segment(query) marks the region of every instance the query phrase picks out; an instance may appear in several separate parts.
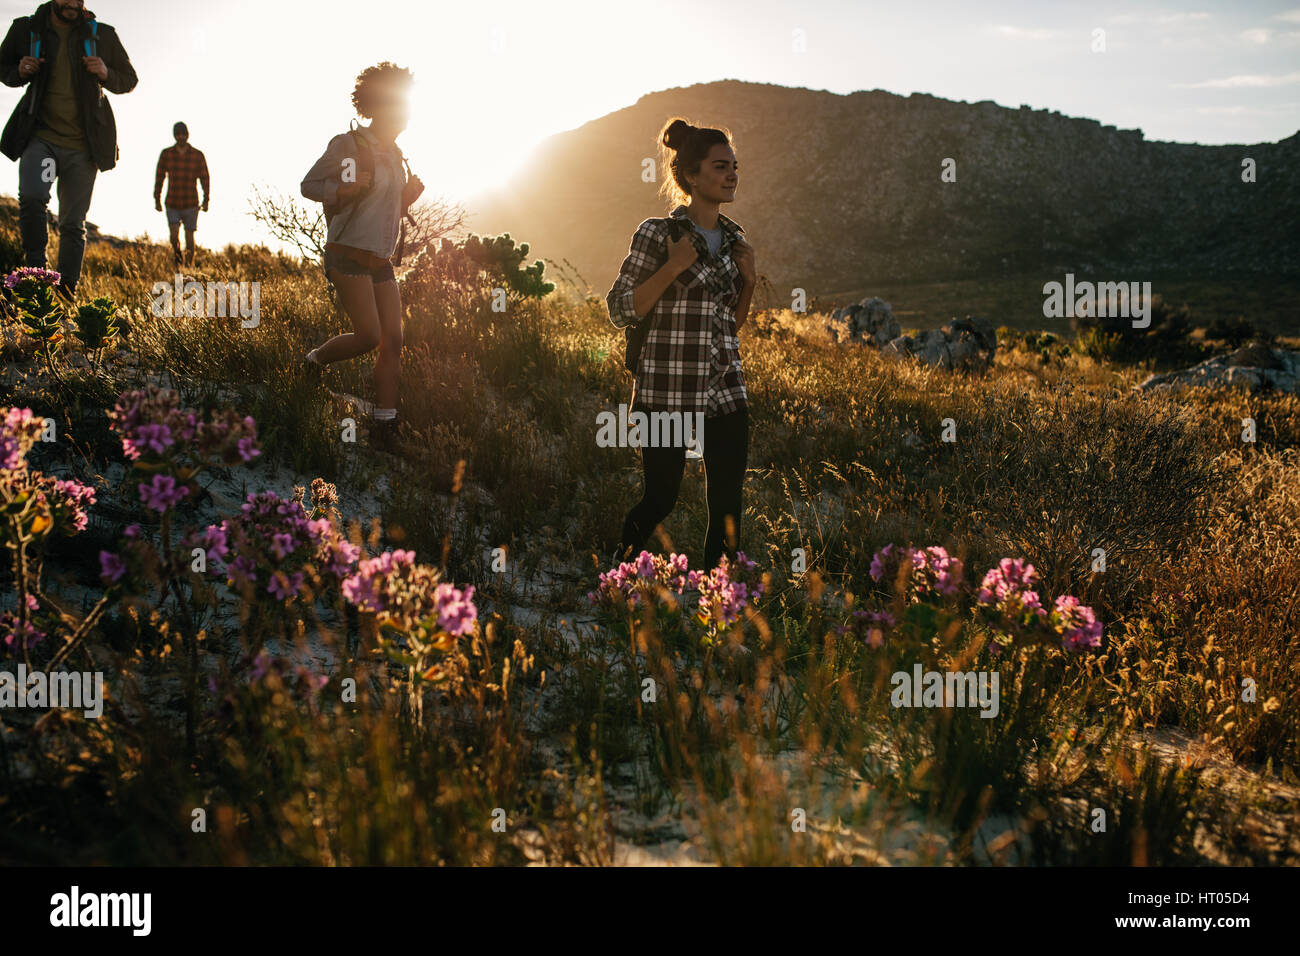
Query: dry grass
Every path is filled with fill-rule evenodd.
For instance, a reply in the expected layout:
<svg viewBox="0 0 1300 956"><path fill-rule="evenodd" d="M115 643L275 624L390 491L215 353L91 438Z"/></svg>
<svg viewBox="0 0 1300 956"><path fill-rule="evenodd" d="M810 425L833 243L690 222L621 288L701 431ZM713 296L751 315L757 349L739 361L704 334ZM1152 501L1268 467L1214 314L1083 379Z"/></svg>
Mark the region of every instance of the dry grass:
<svg viewBox="0 0 1300 956"><path fill-rule="evenodd" d="M629 398L619 341L597 302L512 302L504 317L473 296L439 299L434 282L409 291L402 413L418 436L395 461L338 442L341 409L298 377L298 358L340 326L322 276L252 248L205 259L195 277L262 281L262 324L255 330L221 319L154 319L147 289L172 274L165 249L90 250L83 295L110 295L133 312L132 358L52 392L22 349L9 348L2 400L56 417L68 438L47 465L94 474L116 459L100 410L116 391L161 378L196 405L230 404L257 419L269 462L379 494L377 546L408 546L478 589L492 626L465 650L464 680L427 702L423 726L411 720L411 690L356 649L347 617L323 615L287 635L336 648L339 665L320 700L338 701L341 680L364 673L359 704L309 706L292 685L252 690L234 681L227 705L214 698L194 753L186 752L165 688L176 667L164 620L117 618L89 652L124 698L134 684L143 692L96 722L55 715L21 734L33 775L2 782L0 859L118 863L611 863L619 845L687 840L701 857L721 863L1049 863L1295 862L1283 845L1241 839L1248 798L1228 798L1191 763L1155 759L1143 742L1152 729L1178 729L1226 752L1262 786L1293 782L1300 771L1300 459L1300 401L1293 397L1202 393L1172 397L1133 393L1143 369L1096 362L1082 355L1008 351L984 377L953 376L827 342L822 317L767 313L742 335L754 417L744 545L773 575L763 614L743 630L746 649L709 655L647 629L633 642L581 626L597 553L631 502L639 473L633 452L595 447L595 413ZM968 627L875 651L835 635L822 608L823 589L869 594L871 554L887 542L945 545L979 570L1004 556L1025 556L1044 572L1046 590L1080 594L1107 622L1104 651L1086 660L1029 654L1004 660L1001 716L889 707L888 674L921 660L932 666L974 666L982 636ZM703 475L690 469L664 542L694 555L704 532ZM203 644L210 663L235 661L252 636L215 625ZM68 548L49 559L72 586L95 588L93 569ZM367 362L330 370L333 388L367 395ZM485 558L491 545L510 548L512 575L493 574ZM190 837L193 808L206 807L214 840ZM1091 834L1089 807L1109 809L1108 834ZM1240 442L1240 418L1258 421L1258 442ZM791 569L795 548L805 549L811 574ZM79 549L113 537L109 519ZM1091 570L1097 547L1107 550L1106 572ZM656 680L657 701L642 701L645 678ZM1242 679L1255 681L1256 700L1242 701ZM450 498L460 461L466 493ZM498 808L509 821L504 834L491 829ZM954 422L956 442L942 441L944 419ZM1294 798L1270 812L1295 816Z"/></svg>

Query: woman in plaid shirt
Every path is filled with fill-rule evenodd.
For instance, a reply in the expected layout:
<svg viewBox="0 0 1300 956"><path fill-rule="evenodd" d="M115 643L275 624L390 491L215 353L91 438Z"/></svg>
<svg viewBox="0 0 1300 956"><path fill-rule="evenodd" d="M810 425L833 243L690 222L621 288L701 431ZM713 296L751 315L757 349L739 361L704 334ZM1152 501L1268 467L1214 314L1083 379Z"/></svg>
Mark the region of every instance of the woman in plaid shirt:
<svg viewBox="0 0 1300 956"><path fill-rule="evenodd" d="M668 218L650 218L640 224L606 302L615 327L644 326L645 338L636 367L632 411L704 414L703 455L706 477L708 519L704 566L712 569L725 552L733 555L738 545L749 432L748 405L736 334L746 320L756 279L754 251L735 222L719 213L720 204L734 201L739 168L726 131L695 127L681 118L670 120L660 135L665 196L677 205ZM686 447L647 447L641 447L645 494L626 516L619 547L620 557L641 552L655 528L671 513L677 499L685 463Z"/></svg>

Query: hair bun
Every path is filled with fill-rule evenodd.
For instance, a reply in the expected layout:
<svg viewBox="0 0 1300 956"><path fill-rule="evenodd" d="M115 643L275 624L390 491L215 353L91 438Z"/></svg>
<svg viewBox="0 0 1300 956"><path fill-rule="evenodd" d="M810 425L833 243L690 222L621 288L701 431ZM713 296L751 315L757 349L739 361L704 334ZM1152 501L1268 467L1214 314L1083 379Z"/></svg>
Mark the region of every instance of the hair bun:
<svg viewBox="0 0 1300 956"><path fill-rule="evenodd" d="M670 149L679 150L685 146L689 139L698 129L683 119L679 118L673 120L664 131L663 138L663 144Z"/></svg>

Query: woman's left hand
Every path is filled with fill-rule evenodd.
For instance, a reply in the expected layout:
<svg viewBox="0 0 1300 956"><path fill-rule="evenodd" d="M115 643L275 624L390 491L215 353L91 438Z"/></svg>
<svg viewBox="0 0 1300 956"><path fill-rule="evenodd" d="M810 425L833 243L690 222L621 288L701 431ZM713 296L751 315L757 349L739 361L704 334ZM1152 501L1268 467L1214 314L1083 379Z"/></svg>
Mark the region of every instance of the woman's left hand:
<svg viewBox="0 0 1300 956"><path fill-rule="evenodd" d="M404 197L405 203L408 207L418 200L426 188L418 176L412 175L407 184Z"/></svg>
<svg viewBox="0 0 1300 956"><path fill-rule="evenodd" d="M738 238L733 245L731 255L745 284L752 286L756 284L756 271L754 249L747 241Z"/></svg>

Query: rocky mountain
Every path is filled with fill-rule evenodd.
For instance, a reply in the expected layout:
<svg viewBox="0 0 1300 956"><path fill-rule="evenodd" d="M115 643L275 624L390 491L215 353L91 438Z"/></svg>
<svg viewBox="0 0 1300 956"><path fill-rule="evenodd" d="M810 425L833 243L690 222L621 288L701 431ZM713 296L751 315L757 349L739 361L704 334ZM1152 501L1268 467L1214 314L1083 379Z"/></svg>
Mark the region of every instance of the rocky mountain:
<svg viewBox="0 0 1300 956"><path fill-rule="evenodd" d="M846 95L730 80L650 93L628 107L547 139L524 170L502 190L471 204L471 227L481 232L508 232L551 261L569 260L599 294L609 288L636 225L647 216L667 214L654 183L642 182L642 160L656 155L656 133L674 115L731 129L740 165L738 200L723 210L742 224L756 249L759 268L783 294L796 285L824 298L879 282L1042 274L1043 282L1069 271L1095 279L1126 280L1161 274L1300 276L1300 132L1277 143L1215 146L1147 141L1140 130L1122 130L1050 111L951 101L924 94L900 96L879 90ZM1257 182L1242 182L1244 159L1254 159ZM955 161L956 182L940 181L947 158Z"/></svg>

